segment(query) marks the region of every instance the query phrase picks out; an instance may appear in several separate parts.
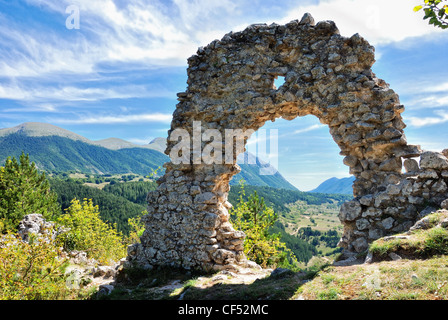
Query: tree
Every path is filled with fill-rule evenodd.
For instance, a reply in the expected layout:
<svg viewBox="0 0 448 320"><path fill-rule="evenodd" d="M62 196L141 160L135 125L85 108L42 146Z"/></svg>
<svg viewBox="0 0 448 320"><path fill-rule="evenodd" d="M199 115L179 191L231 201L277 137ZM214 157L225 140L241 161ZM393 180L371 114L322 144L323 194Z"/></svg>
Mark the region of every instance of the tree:
<svg viewBox="0 0 448 320"><path fill-rule="evenodd" d="M417 12L423 9L425 13L424 20L429 19L429 24L431 24L442 29L448 29L448 0L424 0L424 4L420 5L414 7L414 12Z"/></svg>
<svg viewBox="0 0 448 320"><path fill-rule="evenodd" d="M287 248L285 244L280 241L280 234L271 234L269 230L279 218L272 208L266 206L264 199L259 197L256 191L250 195L247 201L244 200L244 189L242 186L241 191L239 204L231 210L231 220L235 229L243 231L246 235L244 246L244 252L247 258L264 267L273 266L271 267L280 266L293 268L297 261L292 252ZM290 265L290 260L294 264Z"/></svg>
<svg viewBox="0 0 448 320"><path fill-rule="evenodd" d="M60 208L57 201L57 195L50 190L50 185L44 173L39 173L34 163L30 163L29 156L22 153L18 162L15 158L8 157L4 167L0 167L0 233L5 233L8 231L16 231L19 223L25 215L32 213L37 213L41 214L49 221L60 213Z"/></svg>

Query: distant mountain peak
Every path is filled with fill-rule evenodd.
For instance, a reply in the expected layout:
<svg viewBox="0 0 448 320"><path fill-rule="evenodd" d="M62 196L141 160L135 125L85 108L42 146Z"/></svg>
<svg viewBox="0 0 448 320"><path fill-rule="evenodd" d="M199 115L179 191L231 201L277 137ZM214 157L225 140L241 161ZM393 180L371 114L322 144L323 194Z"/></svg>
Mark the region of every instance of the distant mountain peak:
<svg viewBox="0 0 448 320"><path fill-rule="evenodd" d="M92 143L91 141L84 137L70 131L48 123L34 122L26 122L14 127L8 128L0 129L0 137L3 137L12 134L16 133L31 137L54 136L58 136L75 140L79 140L88 143Z"/></svg>
<svg viewBox="0 0 448 320"><path fill-rule="evenodd" d="M159 137L154 139L147 145L144 145L149 148L160 152L163 153L165 152L167 144L167 140L168 139Z"/></svg>
<svg viewBox="0 0 448 320"><path fill-rule="evenodd" d="M353 190L352 186L355 179L354 175L349 177L341 178L340 179L335 177L330 178L321 183L317 188L309 191L310 192L322 193L339 194L353 194Z"/></svg>
<svg viewBox="0 0 448 320"><path fill-rule="evenodd" d="M119 138L106 138L108 139L97 140L99 141L94 141L94 144L98 145L111 150L116 150L130 148L134 148L143 147L141 146Z"/></svg>
<svg viewBox="0 0 448 320"><path fill-rule="evenodd" d="M26 122L17 126L9 128L0 129L0 137L4 137L11 134L20 134L31 137L57 136L77 141L81 141L89 144L98 146L113 150L117 150L129 148L138 148L153 149L160 152L159 148L154 147L160 143L158 139L166 140L167 139L157 138L152 141L157 141L157 144L153 145L138 145L119 138L109 138L96 141L91 140L68 130L48 123L36 122Z"/></svg>

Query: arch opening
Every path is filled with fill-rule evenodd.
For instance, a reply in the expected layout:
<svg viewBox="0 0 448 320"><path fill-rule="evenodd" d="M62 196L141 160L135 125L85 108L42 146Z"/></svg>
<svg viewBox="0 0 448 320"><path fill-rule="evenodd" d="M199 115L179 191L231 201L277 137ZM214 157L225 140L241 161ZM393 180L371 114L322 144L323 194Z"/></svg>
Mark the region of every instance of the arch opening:
<svg viewBox="0 0 448 320"><path fill-rule="evenodd" d="M273 121L268 121L259 129L253 135L246 146L246 151L266 162L277 167L280 173L300 191L309 191L316 188L322 182L332 177L342 178L351 176L348 169L343 163L343 156L339 155L340 150L329 132L329 127L321 123L318 118L312 115L300 116L290 120L278 118ZM236 164L250 164L249 160L254 159L248 157L245 162L241 161ZM257 151L261 149L263 151L267 150L267 154ZM275 148L271 148L271 144L275 144ZM262 134L258 134L261 130Z"/></svg>
<svg viewBox="0 0 448 320"><path fill-rule="evenodd" d="M244 170L250 164L250 160L256 156L268 166L277 166L269 174L279 173L291 183L300 191L311 191L326 179L348 177L348 169L343 163L343 157L339 155L339 149L330 135L328 126L321 124L316 116L308 115L289 120L278 118L273 122L268 122L254 133L246 146L245 155L248 151L251 155L237 164ZM330 195L310 195L309 199L300 197L297 201L289 202L282 210L278 207L274 207L278 216L277 226L281 226L282 232L297 236L296 241L302 246L304 241L310 243L304 234L311 230L323 233L329 232L331 236L340 237L343 231L343 227L338 217L340 206L346 200L351 198L352 192L351 180L349 182L347 197ZM328 242L321 242L325 251L325 255L331 259L341 252L341 248L335 247L339 239ZM272 154L272 147L266 156L257 152L260 148L264 150L268 149L273 140L278 138L277 143L276 154ZM231 188L235 188L232 196L232 200L237 200L233 197L240 189L237 182L241 176L235 175L230 182ZM295 247L291 247L297 257L306 263L308 258L307 253L294 251ZM259 192L268 201L273 199L262 188ZM295 193L284 190L283 194L289 199L293 198ZM271 136L271 130L277 130L279 134ZM253 169L261 173L259 166L254 165ZM289 189L289 186L282 186L278 188ZM272 191L278 197L277 190ZM259 131L264 133L258 136ZM335 193L345 193L340 191Z"/></svg>

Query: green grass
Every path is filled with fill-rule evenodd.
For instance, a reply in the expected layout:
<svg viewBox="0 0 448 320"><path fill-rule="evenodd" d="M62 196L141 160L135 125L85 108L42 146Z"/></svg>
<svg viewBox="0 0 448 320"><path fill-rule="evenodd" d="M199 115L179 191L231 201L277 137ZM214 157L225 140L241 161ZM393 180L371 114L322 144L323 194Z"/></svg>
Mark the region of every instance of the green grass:
<svg viewBox="0 0 448 320"><path fill-rule="evenodd" d="M402 235L407 238L379 239L371 244L369 249L377 258L375 263L344 267L330 267L319 272L313 280L307 283L298 290L296 295L300 295L307 299L322 299L326 300L341 299L384 300L448 300L448 230L441 226L441 221L447 217L448 212L440 210L426 217L426 229L418 229ZM384 261L392 251L404 258L396 261Z"/></svg>
<svg viewBox="0 0 448 320"><path fill-rule="evenodd" d="M393 252L406 257L423 258L430 257L434 255L444 255L448 254L448 230L440 225L441 221L448 217L448 212L444 211L438 211L425 217L427 227L424 229L418 229L398 236L405 236L406 238L396 237L398 238L386 239L382 238L373 242L369 249L373 254L380 257L384 257Z"/></svg>

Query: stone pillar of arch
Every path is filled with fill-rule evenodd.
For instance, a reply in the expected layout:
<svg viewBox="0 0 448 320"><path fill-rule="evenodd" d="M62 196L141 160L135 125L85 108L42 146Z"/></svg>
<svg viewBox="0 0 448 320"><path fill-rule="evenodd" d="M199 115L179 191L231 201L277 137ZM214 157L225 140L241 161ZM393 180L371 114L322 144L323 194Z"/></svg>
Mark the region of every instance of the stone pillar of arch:
<svg viewBox="0 0 448 320"><path fill-rule="evenodd" d="M375 60L374 48L358 34L348 37L341 36L334 22L326 21L315 23L311 15L305 14L302 19L282 25L255 24L248 27L243 31L227 33L223 38L198 49L197 54L188 59L188 89L178 95L178 103L174 112L166 152L167 156L179 150L179 132L198 138L198 128L193 125L200 123L201 133L214 128L225 138L225 129L257 130L269 121L281 118L288 120L307 115L314 115L328 128L349 170L356 178L353 186L354 200L343 204L339 217L345 229L339 245L352 252L362 252L373 239L408 228L418 215L417 208L410 209L405 204L412 194L393 193L390 186L401 186L403 181L402 160L420 156L421 152L419 146L408 145L403 130L405 126L400 115L404 110L397 95L386 82L376 77L371 68ZM245 264L246 259L243 253L244 232L234 230L229 220L230 204L227 200L230 179L240 170L235 160L239 151L235 149L233 163L196 163L199 142L202 150L210 142L202 137L202 141L191 141L191 150L183 154L190 162L178 164L171 162L165 164L166 172L159 182L158 189L148 195L148 214L144 219L146 228L139 245L130 246L128 260L147 266L166 265L186 268L219 269ZM282 87L275 88L274 81L279 76L286 77ZM225 152L216 146L215 152ZM392 196L401 196L399 201Z"/></svg>

